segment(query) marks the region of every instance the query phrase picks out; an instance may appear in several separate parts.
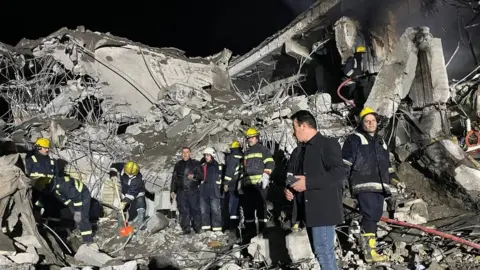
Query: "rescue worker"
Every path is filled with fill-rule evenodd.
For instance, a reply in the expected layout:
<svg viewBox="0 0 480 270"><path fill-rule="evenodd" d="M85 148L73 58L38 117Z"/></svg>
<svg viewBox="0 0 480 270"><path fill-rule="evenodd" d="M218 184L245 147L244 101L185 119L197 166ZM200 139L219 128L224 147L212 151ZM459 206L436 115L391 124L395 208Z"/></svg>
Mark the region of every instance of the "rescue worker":
<svg viewBox="0 0 480 270"><path fill-rule="evenodd" d="M204 157L204 162L202 166L203 172L203 179L200 185L200 205L202 221L202 230L222 231L222 215L221 200L223 196L221 187L222 181L222 165L217 162L214 157L215 155L215 149L208 147L203 151Z"/></svg>
<svg viewBox="0 0 480 270"><path fill-rule="evenodd" d="M51 182L49 186L55 193L64 205L68 206L74 214L73 217L76 224L79 229L84 242L90 246L98 249L97 245L93 243L93 237L92 226L90 222L90 214L91 194L87 187L79 180L66 176L56 176Z"/></svg>
<svg viewBox="0 0 480 270"><path fill-rule="evenodd" d="M352 79L352 80L342 87L341 92L343 96L348 99L353 99L356 106L357 107L361 108L369 94L371 87L369 84L369 76L362 76L368 74L364 60L364 57L366 53L366 46L357 46L354 54L347 59L344 65L342 70L344 75L343 80Z"/></svg>
<svg viewBox="0 0 480 270"><path fill-rule="evenodd" d="M343 146L342 152L344 164L346 165L351 194L356 198L362 218L361 224L362 234L360 238L360 242L364 250L364 254L366 262L380 262L388 260L388 256L378 254L376 250L376 239L377 225L383 213L383 207L385 198L391 196L390 183L395 184L399 190L403 190L406 186L399 181L394 169L392 168L386 143L381 136L377 135L377 124L378 116L373 109L366 107L359 114L361 121L360 125L356 132L348 136Z"/></svg>
<svg viewBox="0 0 480 270"><path fill-rule="evenodd" d="M132 160L125 163L113 163L110 169L110 177L113 179L115 183L119 182L121 187L121 201L119 209L122 211L128 207L128 219L133 222L138 229L140 229L144 222L146 209L145 188L145 184L138 164ZM118 225L119 227L123 226L122 213L118 213Z"/></svg>
<svg viewBox="0 0 480 270"><path fill-rule="evenodd" d="M28 153L26 157L26 166L25 170L28 177L35 181L35 185L40 191L52 180L54 176L58 175L58 171L55 160L49 156L50 146L50 140L44 138L40 138L36 140L35 145L36 151Z"/></svg>
<svg viewBox="0 0 480 270"><path fill-rule="evenodd" d="M242 190L243 194L241 203L244 213L246 239L257 234L256 231L255 216L258 221L259 233L262 233L267 224L267 212L266 205L267 187L270 182L270 176L275 165L269 149L259 143L259 133L256 128L252 127L246 131L245 135L249 146L244 155L244 160L242 184Z"/></svg>
<svg viewBox="0 0 480 270"><path fill-rule="evenodd" d="M199 161L191 159L191 151L189 147L184 147L182 150L182 159L175 164L171 182L171 198L172 202L176 195L176 199L180 215L180 225L184 234L190 234L192 227L196 233L201 233L201 218L199 192L199 187L200 183L203 179L203 173L201 165Z"/></svg>
<svg viewBox="0 0 480 270"><path fill-rule="evenodd" d="M49 156L50 146L50 140L43 138L36 139L33 150L27 153L26 160L25 173L32 181L34 189L33 192L34 214L37 220L43 215L50 216L59 214L59 211L52 211L57 200L51 190L45 189L51 182L54 177L58 175L58 168L54 159Z"/></svg>
<svg viewBox="0 0 480 270"><path fill-rule="evenodd" d="M237 234L237 229L239 225L240 219L239 207L240 199L238 191L241 168L242 164L243 154L240 143L236 140L231 143L230 148L230 152L226 159L226 167L223 186L224 186L224 192L227 193L228 201L228 211L229 219L228 228L232 235Z"/></svg>

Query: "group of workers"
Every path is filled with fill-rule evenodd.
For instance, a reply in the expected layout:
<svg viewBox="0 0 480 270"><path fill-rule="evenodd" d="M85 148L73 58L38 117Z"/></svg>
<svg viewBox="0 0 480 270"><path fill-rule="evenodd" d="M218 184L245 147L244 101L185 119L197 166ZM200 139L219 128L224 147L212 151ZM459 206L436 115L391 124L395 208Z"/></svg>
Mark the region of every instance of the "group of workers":
<svg viewBox="0 0 480 270"><path fill-rule="evenodd" d="M218 162L214 148L208 147L203 151L204 158L198 161L191 158L191 150L187 147L182 148L182 159L175 164L171 184L171 199L176 199L180 216L180 225L184 234L199 233L206 230L221 231L227 226L231 233L240 233L246 238L252 237L263 231L267 224L266 193L275 164L270 150L259 142L259 131L253 127L244 132L248 147L244 152L239 141L233 141L224 165ZM357 200L362 219L362 234L360 240L365 252L365 258L370 262L386 261L387 257L377 253L375 240L378 223L383 212L384 200L392 194L390 185L396 186L398 190L405 190L405 185L398 178L391 165L386 143L377 133L378 116L373 109L366 107L359 114L361 123L356 132L348 136L342 148L343 160L351 194ZM60 173L55 160L49 156L50 142L47 138L41 138L36 141L34 150L26 157L26 173L33 181L35 190L34 203L34 211L37 216L46 210L59 209L54 206L44 204L55 202L69 207L85 243L93 243L92 226L89 219L91 194L88 189L81 181ZM121 196L120 211L128 210L130 219L138 227L142 226L145 218L146 203L145 196L145 184L138 164L132 161L125 163L115 163L111 166L110 177L121 186ZM304 168L303 160L292 159L288 171L302 176ZM289 201L295 196L295 202L301 204L307 201L302 192L287 191ZM223 222L222 201L228 202L229 222ZM243 209L244 225L239 232L240 208ZM300 144L294 152L302 156L303 148ZM119 215L119 227L122 220ZM287 175L287 182L292 180Z"/></svg>
<svg viewBox="0 0 480 270"><path fill-rule="evenodd" d="M178 161L174 168L171 184L171 199L176 199L180 215L180 224L184 234L197 233L205 230L222 231L226 226L235 236L239 233L238 229L240 220L240 206L243 210L245 227L242 233L245 237L257 235L257 223L259 232L263 231L267 223L266 191L270 181L270 176L274 167L274 161L269 149L259 143L259 131L254 128L249 128L244 135L249 146L244 154L240 142L234 140L230 146L230 152L226 158L225 167L217 161L215 150L208 146L203 152L204 157L199 161L191 159L191 149L185 146L182 150L182 160ZM228 222L223 222L223 214L222 201L228 202L226 206L229 217Z"/></svg>
<svg viewBox="0 0 480 270"><path fill-rule="evenodd" d="M26 158L25 174L32 180L33 192L33 201L35 218L39 223L43 217L47 218L57 214L54 210L60 211L59 203L69 208L73 214L73 218L79 230L84 242L90 246L98 249L97 245L93 243L93 237L92 226L90 219L91 194L86 185L81 181L71 177L60 171L58 166L56 160L49 156L50 146L50 141L45 138L40 138L35 141L34 147L28 147L28 152ZM114 163L110 170L110 177L115 180L114 185L120 184L122 190L119 193L120 200L118 209L119 213L119 226L123 225L120 215L123 211L128 209L129 217L138 227L142 225L145 217L145 210L146 206L145 195L145 185L137 163L130 161L126 163Z"/></svg>

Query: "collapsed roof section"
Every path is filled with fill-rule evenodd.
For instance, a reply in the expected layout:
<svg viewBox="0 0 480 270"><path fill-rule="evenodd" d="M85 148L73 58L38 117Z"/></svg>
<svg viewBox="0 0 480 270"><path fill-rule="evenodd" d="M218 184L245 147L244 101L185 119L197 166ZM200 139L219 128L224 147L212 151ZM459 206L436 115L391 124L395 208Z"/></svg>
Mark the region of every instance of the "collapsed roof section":
<svg viewBox="0 0 480 270"><path fill-rule="evenodd" d="M108 113L112 119L135 117L141 117L157 106L158 98L164 96L170 86L180 83L198 89L207 88L224 89L229 87L229 83L226 68L231 55L231 51L225 50L213 56L205 58L187 58L182 51L172 48L152 48L142 44L108 34L88 31L81 27L76 30L63 28L44 38L35 41L22 39L15 48L7 47L1 53L15 58L21 55L28 59L17 67L26 68L40 68L51 74L55 74L55 80L60 91L52 100L50 104L45 104L50 113L63 115L70 110L65 109L65 100L80 99L83 90L87 90L92 94L104 101L101 105L103 111ZM9 90L20 87L19 85L8 85ZM100 92L98 87L92 87L92 82L102 86ZM37 91L41 89L37 86L29 85ZM41 60L54 58L54 62ZM34 74L40 79L46 79L38 74ZM29 73L22 70L19 74ZM9 91L4 87L1 91Z"/></svg>

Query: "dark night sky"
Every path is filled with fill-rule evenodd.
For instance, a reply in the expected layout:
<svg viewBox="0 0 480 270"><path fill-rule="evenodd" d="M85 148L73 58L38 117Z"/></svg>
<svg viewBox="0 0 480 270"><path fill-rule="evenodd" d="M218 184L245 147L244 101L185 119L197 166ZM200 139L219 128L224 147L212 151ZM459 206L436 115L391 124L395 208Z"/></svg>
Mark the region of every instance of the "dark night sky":
<svg viewBox="0 0 480 270"><path fill-rule="evenodd" d="M104 0L90 1L63 1L63 5L58 5L53 1L37 1L37 4L3 4L10 2L14 3L19 1L9 0L2 3L2 11L11 11L2 14L2 30L0 36L0 41L14 46L23 37L34 39L45 36L64 26L75 29L77 25L85 25L87 29L94 31L107 32L155 47L176 47L185 51L190 56L204 56L216 53L226 47L233 50L234 54L242 54L254 47L268 37L284 27L294 19L300 7L292 5L290 0L237 0L169 1L165 0L157 1L108 1ZM314 2L309 0L296 0L300 2ZM150 4L156 2L160 4Z"/></svg>

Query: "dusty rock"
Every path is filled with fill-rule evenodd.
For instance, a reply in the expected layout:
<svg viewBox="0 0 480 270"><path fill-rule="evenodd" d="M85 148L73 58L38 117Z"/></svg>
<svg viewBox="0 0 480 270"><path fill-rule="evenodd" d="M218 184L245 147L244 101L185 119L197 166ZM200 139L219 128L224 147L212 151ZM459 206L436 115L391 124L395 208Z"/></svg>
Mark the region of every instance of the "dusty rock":
<svg viewBox="0 0 480 270"><path fill-rule="evenodd" d="M42 248L41 244L38 241L34 236L30 235L25 235L27 236L16 237L15 236L14 241L26 247L31 246L32 246L36 248Z"/></svg>
<svg viewBox="0 0 480 270"><path fill-rule="evenodd" d="M302 230L298 232L293 232L286 236L286 245L290 258L293 262L297 262L306 259L314 259L315 257L311 249L309 240L308 235L306 230Z"/></svg>
<svg viewBox="0 0 480 270"><path fill-rule="evenodd" d="M178 122L168 129L166 133L167 138L172 138L180 134L186 130L192 123L192 118L187 116L182 120Z"/></svg>
<svg viewBox="0 0 480 270"><path fill-rule="evenodd" d="M94 249L90 247L85 244L84 244L79 247L79 248L74 258L78 261L81 261L89 265L100 267L112 259L111 257L106 254Z"/></svg>
<svg viewBox="0 0 480 270"><path fill-rule="evenodd" d="M227 263L223 265L220 269L221 270L238 270L242 269L241 267L236 264L232 263Z"/></svg>
<svg viewBox="0 0 480 270"><path fill-rule="evenodd" d="M14 244L10 238L6 235L0 231L0 255L13 255L17 252L16 251Z"/></svg>
<svg viewBox="0 0 480 270"><path fill-rule="evenodd" d="M324 113L332 111L332 102L330 94L324 93L317 93L312 99L311 103L312 111L314 111L318 113Z"/></svg>
<svg viewBox="0 0 480 270"><path fill-rule="evenodd" d="M398 220L413 224L422 224L426 223L429 219L427 204L421 199L415 199L401 204L400 206L395 209L394 217Z"/></svg>
<svg viewBox="0 0 480 270"><path fill-rule="evenodd" d="M138 267L138 265L136 261L130 261L123 264L124 265L109 266L100 268L100 270L136 270Z"/></svg>
<svg viewBox="0 0 480 270"><path fill-rule="evenodd" d="M141 124L135 124L128 126L126 129L125 133L128 134L133 135L137 135L142 133Z"/></svg>
<svg viewBox="0 0 480 270"><path fill-rule="evenodd" d="M27 252L17 254L12 256L8 256L9 259L18 264L36 264L39 260L40 259L34 247L28 247L27 250Z"/></svg>
<svg viewBox="0 0 480 270"><path fill-rule="evenodd" d="M154 233L158 232L162 230L168 226L170 222L168 218L164 215L162 213L156 212L149 220L146 225L146 230L150 232L150 233Z"/></svg>

